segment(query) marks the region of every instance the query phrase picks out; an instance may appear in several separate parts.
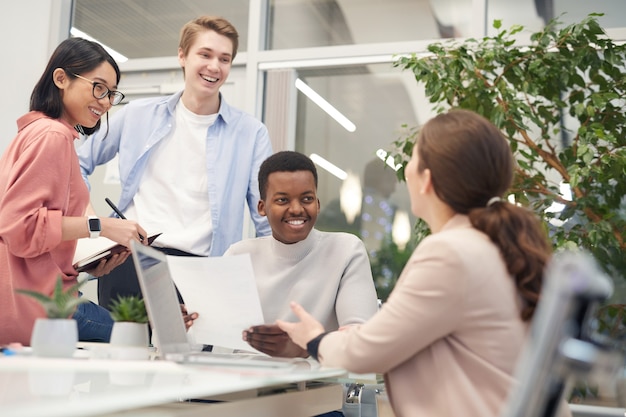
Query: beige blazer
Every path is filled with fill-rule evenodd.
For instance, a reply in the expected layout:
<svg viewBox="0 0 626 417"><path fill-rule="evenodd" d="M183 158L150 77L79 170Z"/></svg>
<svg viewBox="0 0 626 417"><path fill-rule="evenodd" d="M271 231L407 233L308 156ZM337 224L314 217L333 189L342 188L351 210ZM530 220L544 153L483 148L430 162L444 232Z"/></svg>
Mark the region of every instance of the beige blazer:
<svg viewBox="0 0 626 417"><path fill-rule="evenodd" d="M457 215L446 224L442 231L423 240L406 265L391 295L380 311L366 323L348 330L330 333L322 339L319 348L320 362L326 366L341 367L356 373L383 373L391 404L397 417L497 417L502 409L513 381L512 375L527 332L527 324L520 319L520 309L515 287L497 248L486 235L472 227L467 216Z"/></svg>

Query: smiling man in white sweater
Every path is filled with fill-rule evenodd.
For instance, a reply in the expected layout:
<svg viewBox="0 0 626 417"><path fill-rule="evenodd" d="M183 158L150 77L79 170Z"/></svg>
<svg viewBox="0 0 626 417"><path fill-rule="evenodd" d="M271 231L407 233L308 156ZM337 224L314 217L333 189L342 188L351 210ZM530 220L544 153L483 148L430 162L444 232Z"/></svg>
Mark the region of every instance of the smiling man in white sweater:
<svg viewBox="0 0 626 417"><path fill-rule="evenodd" d="M272 230L272 236L244 240L234 244L228 249L225 255L249 253L251 257L265 322L244 331L243 338L253 347L272 356L289 357L307 357L308 353L293 343L286 334L274 324L277 319L296 320L289 306L290 301L296 301L303 306L328 329L363 323L377 312L377 298L368 257L365 247L359 237L346 233L317 231L314 227L320 208L320 203L317 194L317 170L310 158L298 152L282 151L271 156L262 163L258 174L261 199L258 204L258 212L267 218Z"/></svg>

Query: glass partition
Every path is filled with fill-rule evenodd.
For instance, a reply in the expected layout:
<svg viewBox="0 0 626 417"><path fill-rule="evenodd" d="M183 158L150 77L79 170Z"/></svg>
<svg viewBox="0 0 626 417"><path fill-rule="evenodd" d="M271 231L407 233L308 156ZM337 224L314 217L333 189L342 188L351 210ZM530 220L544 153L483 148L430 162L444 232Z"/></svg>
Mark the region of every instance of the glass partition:
<svg viewBox="0 0 626 417"><path fill-rule="evenodd" d="M391 284L398 276L413 247L413 228L415 219L410 210L410 204L406 186L397 179L395 170L385 162L385 152L391 150L393 141L407 132L404 124L412 127L427 120L430 115L430 107L412 75L386 63L333 68L301 69L297 72L296 88L298 88L295 149L312 157L320 171L318 191L321 204L321 211L316 227L321 230L349 232L361 237L368 251L380 298L385 299ZM332 106L341 116L334 113L328 106Z"/></svg>
<svg viewBox="0 0 626 417"><path fill-rule="evenodd" d="M270 0L269 42L268 49L285 49L342 45L409 41L458 36L468 36L471 24L471 16L472 0L279 0Z"/></svg>
<svg viewBox="0 0 626 417"><path fill-rule="evenodd" d="M605 0L596 2L585 0L487 0L487 21L488 31L491 35L496 33L492 26L494 19L502 19L504 28L517 24L522 25L533 32L541 29L550 19L557 17L566 24L579 22L590 13L605 13L598 20L603 29L620 28L624 27L626 19L626 8L623 0Z"/></svg>
<svg viewBox="0 0 626 417"><path fill-rule="evenodd" d="M129 59L175 56L177 52L180 29L187 22L200 15L207 14L226 17L239 31L239 52L247 51L249 0L231 0L227 1L213 0L162 1L146 0L74 0L73 26L81 36L87 35L98 40Z"/></svg>

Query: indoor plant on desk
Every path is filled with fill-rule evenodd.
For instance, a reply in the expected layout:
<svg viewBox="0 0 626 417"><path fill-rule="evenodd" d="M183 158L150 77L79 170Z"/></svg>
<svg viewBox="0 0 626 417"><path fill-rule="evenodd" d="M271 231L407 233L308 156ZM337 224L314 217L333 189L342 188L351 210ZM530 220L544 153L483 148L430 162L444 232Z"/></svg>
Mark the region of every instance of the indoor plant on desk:
<svg viewBox="0 0 626 417"><path fill-rule="evenodd" d="M44 308L47 318L40 318L36 320L31 336L31 346L34 355L48 357L71 357L74 352L78 338L78 331L76 321L70 317L78 305L89 301L85 298L78 297L77 292L85 281L76 283L63 291L63 280L59 275L53 292L51 296L35 291L17 288L16 292L35 298Z"/></svg>
<svg viewBox="0 0 626 417"><path fill-rule="evenodd" d="M137 349L137 355L131 354L132 358L146 357L147 349L149 343L148 328L148 317L143 298L136 296L121 296L111 303L111 316L115 322L112 330L110 343L119 347L133 347L140 348L141 353ZM130 356L124 353L124 357ZM125 352L130 353L132 349Z"/></svg>

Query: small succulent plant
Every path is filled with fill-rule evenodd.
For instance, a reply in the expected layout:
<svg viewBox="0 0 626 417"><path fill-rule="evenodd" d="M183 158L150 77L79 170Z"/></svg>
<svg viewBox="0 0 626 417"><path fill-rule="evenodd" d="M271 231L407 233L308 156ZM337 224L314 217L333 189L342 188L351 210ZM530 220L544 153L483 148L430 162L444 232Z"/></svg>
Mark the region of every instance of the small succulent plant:
<svg viewBox="0 0 626 417"><path fill-rule="evenodd" d="M144 301L143 299L136 296L121 296L111 302L110 310L113 320L117 322L123 322L148 323L148 317Z"/></svg>
<svg viewBox="0 0 626 417"><path fill-rule="evenodd" d="M90 301L86 298L77 296L76 294L85 281L78 282L64 290L62 277L58 276L52 295L47 295L36 291L24 289L15 289L16 293L22 294L34 298L44 307L47 317L51 319L67 319L73 314L75 309L78 305Z"/></svg>

